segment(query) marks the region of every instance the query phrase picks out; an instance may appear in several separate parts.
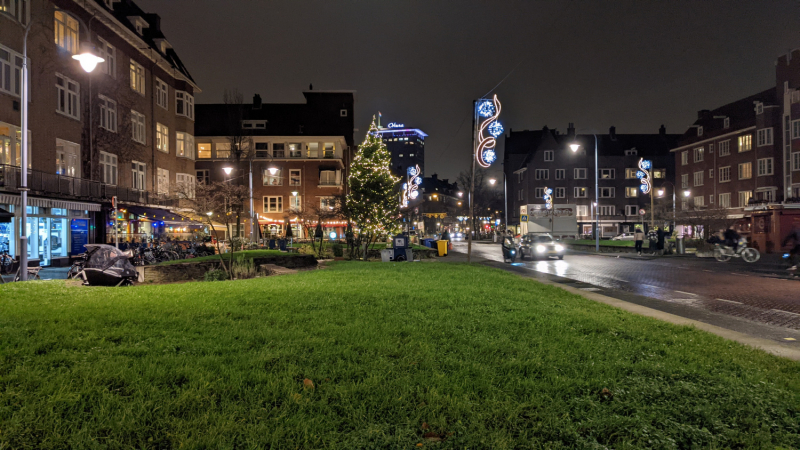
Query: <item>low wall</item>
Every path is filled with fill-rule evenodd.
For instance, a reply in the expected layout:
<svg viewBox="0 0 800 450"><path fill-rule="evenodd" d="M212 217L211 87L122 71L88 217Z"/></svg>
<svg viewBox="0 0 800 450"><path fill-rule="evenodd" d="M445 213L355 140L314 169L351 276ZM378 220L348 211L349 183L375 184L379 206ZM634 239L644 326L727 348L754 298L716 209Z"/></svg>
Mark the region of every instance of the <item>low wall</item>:
<svg viewBox="0 0 800 450"><path fill-rule="evenodd" d="M153 265L136 267L139 277L139 282L152 283L167 283L185 281L200 281L204 280L205 273L220 267L220 261L192 262L188 261L184 263L164 265ZM287 256L276 256L253 258L253 262L256 267L270 264L291 269L298 269L316 267L318 263L312 255Z"/></svg>

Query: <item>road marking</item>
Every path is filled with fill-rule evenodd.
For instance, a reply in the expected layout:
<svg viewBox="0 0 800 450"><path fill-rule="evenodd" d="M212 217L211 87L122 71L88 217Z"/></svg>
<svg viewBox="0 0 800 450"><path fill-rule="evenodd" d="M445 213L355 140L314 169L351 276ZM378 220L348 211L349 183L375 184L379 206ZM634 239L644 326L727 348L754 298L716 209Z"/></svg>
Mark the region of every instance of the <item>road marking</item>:
<svg viewBox="0 0 800 450"><path fill-rule="evenodd" d="M796 341L796 339L794 338L783 338L784 340L789 341Z"/></svg>
<svg viewBox="0 0 800 450"><path fill-rule="evenodd" d="M716 298L715 300L729 303L736 304L742 304L741 302L728 300L726 299Z"/></svg>
<svg viewBox="0 0 800 450"><path fill-rule="evenodd" d="M788 314L798 316L800 316L800 314L792 312L780 310L774 309L770 309L770 311L773 311Z"/></svg>
<svg viewBox="0 0 800 450"><path fill-rule="evenodd" d="M697 296L698 294L676 290L675 292L676 292L688 295Z"/></svg>

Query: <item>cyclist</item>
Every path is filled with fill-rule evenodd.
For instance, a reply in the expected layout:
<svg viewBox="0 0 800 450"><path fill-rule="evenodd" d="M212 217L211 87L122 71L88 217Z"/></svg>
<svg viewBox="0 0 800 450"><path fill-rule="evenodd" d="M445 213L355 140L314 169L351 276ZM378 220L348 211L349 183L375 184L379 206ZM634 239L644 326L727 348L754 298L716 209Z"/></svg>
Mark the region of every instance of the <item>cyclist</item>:
<svg viewBox="0 0 800 450"><path fill-rule="evenodd" d="M790 252L790 262L793 265L786 270L793 271L797 270L797 260L800 255L800 225L796 225L792 231L782 242L782 246L787 246L791 242L793 242L793 246Z"/></svg>
<svg viewBox="0 0 800 450"><path fill-rule="evenodd" d="M733 226L730 226L724 233L724 245L728 246L732 248L734 253L737 251L740 238L740 235L735 231Z"/></svg>

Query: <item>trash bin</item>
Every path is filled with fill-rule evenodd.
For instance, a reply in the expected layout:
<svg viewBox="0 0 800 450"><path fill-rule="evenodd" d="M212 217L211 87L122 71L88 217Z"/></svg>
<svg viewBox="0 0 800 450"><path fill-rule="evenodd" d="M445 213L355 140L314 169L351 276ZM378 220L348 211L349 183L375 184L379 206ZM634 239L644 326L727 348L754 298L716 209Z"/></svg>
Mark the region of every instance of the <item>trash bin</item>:
<svg viewBox="0 0 800 450"><path fill-rule="evenodd" d="M282 239L278 241L280 251L286 251L286 243L287 243L285 239Z"/></svg>
<svg viewBox="0 0 800 450"><path fill-rule="evenodd" d="M439 240L437 241L436 241L438 252L438 256L447 256L448 250L448 245L449 241L445 240Z"/></svg>
<svg viewBox="0 0 800 450"><path fill-rule="evenodd" d="M394 250L392 249L382 249L381 252L381 258L382 262L391 262L393 259Z"/></svg>
<svg viewBox="0 0 800 450"><path fill-rule="evenodd" d="M425 247L432 248L434 247L433 243L435 240L436 239L425 238L427 239L423 239L423 244Z"/></svg>
<svg viewBox="0 0 800 450"><path fill-rule="evenodd" d="M676 253L679 254L685 254L685 241L683 236L678 236L676 239Z"/></svg>

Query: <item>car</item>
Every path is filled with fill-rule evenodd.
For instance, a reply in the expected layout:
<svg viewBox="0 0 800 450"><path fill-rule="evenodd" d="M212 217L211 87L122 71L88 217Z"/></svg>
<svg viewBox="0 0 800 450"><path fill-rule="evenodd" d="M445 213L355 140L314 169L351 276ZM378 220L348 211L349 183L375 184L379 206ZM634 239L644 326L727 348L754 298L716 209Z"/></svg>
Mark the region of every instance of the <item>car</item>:
<svg viewBox="0 0 800 450"><path fill-rule="evenodd" d="M634 240L634 236L632 233L628 233L624 232L612 238L611 240Z"/></svg>
<svg viewBox="0 0 800 450"><path fill-rule="evenodd" d="M549 234L527 234L522 239L519 250L521 259L529 258L534 259L555 257L562 261L566 250L565 245L556 240Z"/></svg>

